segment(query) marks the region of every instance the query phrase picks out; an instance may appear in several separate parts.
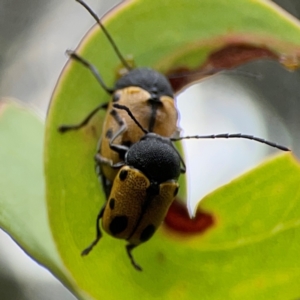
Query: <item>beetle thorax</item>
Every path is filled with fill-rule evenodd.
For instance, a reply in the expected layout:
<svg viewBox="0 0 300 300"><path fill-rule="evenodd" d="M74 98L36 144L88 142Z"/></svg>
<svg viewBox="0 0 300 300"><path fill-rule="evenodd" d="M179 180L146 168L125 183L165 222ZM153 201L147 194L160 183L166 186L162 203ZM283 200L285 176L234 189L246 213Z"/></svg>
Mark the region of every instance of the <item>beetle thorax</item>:
<svg viewBox="0 0 300 300"><path fill-rule="evenodd" d="M153 133L148 133L138 142L131 146L126 155L125 160L126 164L135 168L139 170L145 174L151 182L160 184L169 180L177 180L180 174L180 158L177 152L169 139L160 136Z"/></svg>

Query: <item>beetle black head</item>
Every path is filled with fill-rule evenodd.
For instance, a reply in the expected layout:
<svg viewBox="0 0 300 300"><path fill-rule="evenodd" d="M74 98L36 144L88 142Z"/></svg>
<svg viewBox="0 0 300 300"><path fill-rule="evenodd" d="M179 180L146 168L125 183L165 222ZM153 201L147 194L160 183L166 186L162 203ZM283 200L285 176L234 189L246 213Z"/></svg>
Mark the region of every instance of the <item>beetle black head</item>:
<svg viewBox="0 0 300 300"><path fill-rule="evenodd" d="M181 160L179 155L169 139L158 135L154 133L147 133L141 140L130 147L125 157L125 163L130 166L134 167L144 173L151 182L160 183L170 180L177 180L181 172Z"/></svg>
<svg viewBox="0 0 300 300"><path fill-rule="evenodd" d="M161 96L167 96L174 97L172 88L169 82L165 76L158 72L154 70L146 68L137 68L130 71L125 75L118 80L115 85L115 89L120 89L132 86L136 86L141 88L147 91L151 94L151 99L158 101Z"/></svg>

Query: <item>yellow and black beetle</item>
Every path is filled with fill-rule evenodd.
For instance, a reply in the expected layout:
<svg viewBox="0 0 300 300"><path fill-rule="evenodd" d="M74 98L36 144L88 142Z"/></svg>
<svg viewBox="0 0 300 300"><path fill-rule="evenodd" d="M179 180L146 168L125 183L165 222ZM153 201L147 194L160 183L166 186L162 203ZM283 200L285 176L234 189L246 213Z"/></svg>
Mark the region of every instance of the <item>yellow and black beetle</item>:
<svg viewBox="0 0 300 300"><path fill-rule="evenodd" d="M163 137L144 128L142 126L132 113L128 107L118 104L113 104L115 108L126 111L135 124L139 127L143 135L139 141L129 147L111 143L111 146L116 149L119 148L125 151L124 161L111 166L112 168L119 169L118 173L114 180L111 191L106 204L102 208L97 218L96 225L97 234L96 238L90 246L84 250L83 254L88 254L98 242L102 235L99 222L102 218L102 227L108 234L116 238L127 240L128 243L126 247L127 253L133 265L138 271L142 269L135 261L131 252L138 245L149 240L164 220L170 206L178 192L179 186L177 181L181 173L185 173L186 169L185 164L181 156L173 144L173 142L186 139L244 138L260 142L284 151L290 151L286 147L249 135L239 134L224 134L199 136L199 135L174 138Z"/></svg>
<svg viewBox="0 0 300 300"><path fill-rule="evenodd" d="M112 183L117 173L111 166L124 159L124 149L131 145L139 141L142 136L142 132L137 129L132 120L124 111L118 111L112 107L114 103L127 106L132 112L136 116L140 119L141 125L149 131L158 133L159 135L168 137L173 136L178 132L177 126L178 114L175 104L174 95L171 85L164 75L154 70L146 68L138 68L132 69L121 54L110 35L97 16L86 3L80 0L75 0L86 8L98 23L109 40L120 59L128 71L125 75L120 78L115 84L113 88L108 88L103 81L101 76L92 64L72 51L67 51L67 54L73 59L81 63L91 71L97 80L106 92L112 96L112 101L100 105L90 112L84 120L78 124L74 125L63 125L58 128L61 133L71 130L77 130L87 125L89 121L99 110L103 109L107 110L101 137L98 144L97 155L97 172L102 181L107 198L109 195ZM110 141L114 141L114 145L123 145L125 148L112 146Z"/></svg>
<svg viewBox="0 0 300 300"><path fill-rule="evenodd" d="M110 143L110 146L115 150L119 149L125 151L124 156L124 161L113 165L111 167L119 171L113 182L111 192L106 204L102 207L96 221L97 233L97 237L89 247L84 250L83 254L88 254L97 243L102 236L99 222L102 218L102 226L105 231L113 237L127 240L130 243L125 247L133 265L138 270L142 269L134 260L131 253L132 249L141 243L145 242L150 239L156 230L161 224L173 200L177 194L179 186L177 182L180 174L185 172L185 164L179 153L173 145L171 139L146 130L142 126L136 119L128 107L118 104L114 104L115 108L121 109L126 111L134 123L138 125L136 127L143 135L139 141L129 147L122 145ZM99 162L103 162L100 157Z"/></svg>
<svg viewBox="0 0 300 300"><path fill-rule="evenodd" d="M119 79L113 88L107 87L95 67L83 58L72 51L67 52L71 58L80 62L90 70L107 93L112 94L112 101L98 106L80 123L76 125L63 125L58 128L60 132L79 129L86 125L93 116L101 109L107 109L103 132L95 158L98 168L98 175L101 176L107 199L97 216L96 225L96 238L89 247L82 251L82 255L87 255L98 242L102 235L99 222L102 218L102 227L107 233L116 238L124 239L129 242L126 247L128 255L133 265L137 270L141 270L140 266L134 261L131 251L135 247L151 238L164 219L169 207L178 191L178 177L185 172L185 163L173 144L174 141L193 138L199 139L208 138L244 138L254 140L285 151L290 150L285 147L248 135L238 134L226 134L199 136L190 136L177 138L171 137L178 133L177 124L178 114L175 106L172 88L165 76L153 70L144 68L137 68L132 70L117 48L111 37L94 12L82 0L75 0L86 8L96 20L111 43L117 54L129 72Z"/></svg>

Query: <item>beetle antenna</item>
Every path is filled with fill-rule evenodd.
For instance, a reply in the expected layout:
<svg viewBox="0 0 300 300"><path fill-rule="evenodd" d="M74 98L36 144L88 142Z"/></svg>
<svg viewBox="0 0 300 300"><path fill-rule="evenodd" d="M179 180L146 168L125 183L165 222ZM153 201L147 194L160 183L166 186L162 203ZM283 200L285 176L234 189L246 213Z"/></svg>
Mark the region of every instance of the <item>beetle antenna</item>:
<svg viewBox="0 0 300 300"><path fill-rule="evenodd" d="M291 151L290 149L284 146L268 141L264 139L260 138L250 135L243 134L239 133L235 134L230 134L226 133L224 134L211 135L207 135L199 136L201 135L188 136L176 138L172 138L169 140L173 141L177 141L185 139L207 139L226 138L226 139L233 138L240 138L247 139L259 142L275 148L279 149L283 151Z"/></svg>
<svg viewBox="0 0 300 300"><path fill-rule="evenodd" d="M131 118L142 131L146 134L148 133L148 130L144 129L134 116L128 107L123 105L117 104L113 104L113 107L118 109L125 110Z"/></svg>
<svg viewBox="0 0 300 300"><path fill-rule="evenodd" d="M212 68L208 70L187 71L180 72L176 73L172 73L168 75L167 76L168 79L177 79L185 77L190 77L199 75L200 76L209 76L217 74L234 75L239 75L252 78L259 80L263 79L263 75L255 73L242 70L231 69L219 68Z"/></svg>
<svg viewBox="0 0 300 300"><path fill-rule="evenodd" d="M131 67L125 59L123 55L121 53L113 39L107 30L104 26L95 12L82 0L75 0L79 3L89 12L96 21L102 30L112 46L115 52L121 61L125 68L129 71L132 69Z"/></svg>
<svg viewBox="0 0 300 300"><path fill-rule="evenodd" d="M73 51L71 50L67 50L66 53L70 58L79 62L89 69L96 79L101 86L107 93L111 95L114 91L114 89L107 87L98 71L95 66L90 63L82 57L77 54Z"/></svg>

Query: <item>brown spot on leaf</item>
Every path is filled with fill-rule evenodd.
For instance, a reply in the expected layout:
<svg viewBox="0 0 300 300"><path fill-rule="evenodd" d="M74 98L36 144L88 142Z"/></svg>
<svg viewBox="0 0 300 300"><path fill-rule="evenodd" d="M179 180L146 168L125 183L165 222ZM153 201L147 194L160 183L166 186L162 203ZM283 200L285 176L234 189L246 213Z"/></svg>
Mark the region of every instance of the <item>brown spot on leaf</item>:
<svg viewBox="0 0 300 300"><path fill-rule="evenodd" d="M156 257L159 263L162 264L166 262L166 257L164 253L159 251L158 251L156 255Z"/></svg>
<svg viewBox="0 0 300 300"><path fill-rule="evenodd" d="M91 135L96 138L97 136L97 130L95 126L93 124L91 127L90 125L90 129L89 127Z"/></svg>
<svg viewBox="0 0 300 300"><path fill-rule="evenodd" d="M165 227L179 233L187 235L193 235L203 233L208 229L214 224L214 219L212 215L200 209L197 210L196 216L192 220L189 216L186 206L182 204L182 203L175 199L170 207L168 212L165 218L164 223Z"/></svg>
<svg viewBox="0 0 300 300"><path fill-rule="evenodd" d="M206 69L211 67L215 68L219 68L228 69L236 67L244 63L258 59L269 58L276 59L277 57L275 54L266 48L261 48L249 45L244 45L231 45L212 53L209 57L207 62L204 64L203 68Z"/></svg>
<svg viewBox="0 0 300 300"><path fill-rule="evenodd" d="M222 48L212 53L208 58L205 63L198 67L192 70L185 67L181 67L176 69L171 70L167 72L167 76L175 92L177 92L187 85L191 83L212 75L224 70L231 69L246 63L252 61L265 58L275 59L279 60L276 54L268 49L263 47L257 47L249 45L241 44L232 44Z"/></svg>

